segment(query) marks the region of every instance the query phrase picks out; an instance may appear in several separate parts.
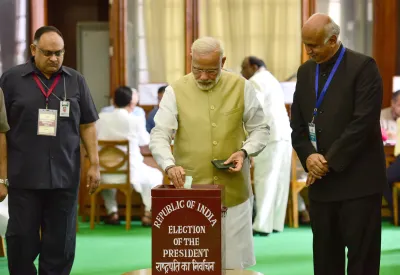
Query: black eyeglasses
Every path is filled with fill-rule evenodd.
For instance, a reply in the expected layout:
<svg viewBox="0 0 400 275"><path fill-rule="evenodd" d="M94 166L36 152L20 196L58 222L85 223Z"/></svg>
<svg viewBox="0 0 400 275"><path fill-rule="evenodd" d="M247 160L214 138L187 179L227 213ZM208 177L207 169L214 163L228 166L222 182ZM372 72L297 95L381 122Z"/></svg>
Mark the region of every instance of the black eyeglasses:
<svg viewBox="0 0 400 275"><path fill-rule="evenodd" d="M35 45L38 50L39 48L39 50L44 56L49 57L53 56L54 54L56 57L60 57L64 55L65 51L65 49L64 49L57 51L52 51L44 50L40 48L36 45Z"/></svg>
<svg viewBox="0 0 400 275"><path fill-rule="evenodd" d="M197 68L193 66L192 67L192 72L195 74L199 74L204 72L205 73L208 75L217 75L219 73L219 69L203 69Z"/></svg>

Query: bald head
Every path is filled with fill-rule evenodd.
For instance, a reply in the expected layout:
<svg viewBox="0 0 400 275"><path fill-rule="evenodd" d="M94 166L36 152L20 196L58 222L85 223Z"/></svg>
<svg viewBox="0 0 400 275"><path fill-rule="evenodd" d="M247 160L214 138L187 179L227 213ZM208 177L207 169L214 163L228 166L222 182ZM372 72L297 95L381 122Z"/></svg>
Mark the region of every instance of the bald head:
<svg viewBox="0 0 400 275"><path fill-rule="evenodd" d="M333 34L337 37L338 37L340 33L340 28L329 16L325 14L318 13L313 15L307 20L302 29L303 34L305 31L306 33L324 37L325 44Z"/></svg>
<svg viewBox="0 0 400 275"><path fill-rule="evenodd" d="M249 79L254 76L255 73L262 67L266 68L266 66L263 60L254 56L247 56L243 61L241 66L242 68L241 73L244 78Z"/></svg>
<svg viewBox="0 0 400 275"><path fill-rule="evenodd" d="M312 59L318 63L324 62L330 59L334 55L336 51L339 47L339 42L338 37L340 33L340 27L327 15L318 13L313 15L307 20L302 29L302 40L305 45L307 52Z"/></svg>

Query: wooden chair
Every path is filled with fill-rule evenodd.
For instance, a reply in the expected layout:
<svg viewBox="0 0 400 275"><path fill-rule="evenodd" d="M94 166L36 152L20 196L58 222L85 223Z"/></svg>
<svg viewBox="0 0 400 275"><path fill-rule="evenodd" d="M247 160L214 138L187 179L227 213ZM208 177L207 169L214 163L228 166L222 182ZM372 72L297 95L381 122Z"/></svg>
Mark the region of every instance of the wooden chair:
<svg viewBox="0 0 400 275"><path fill-rule="evenodd" d="M6 250L4 238L0 236L0 257L5 257L6 255Z"/></svg>
<svg viewBox="0 0 400 275"><path fill-rule="evenodd" d="M97 194L106 189L116 189L121 191L126 196L126 230L131 229L131 214L132 194L133 188L130 181L129 140L115 141L106 141L100 140L98 143L100 148L99 155L100 171L101 175L125 175L126 181L125 183L101 183L93 195L91 195L90 222L90 228L94 230L95 218L97 218L97 222L99 222L99 206L97 203ZM122 151L121 147L126 149Z"/></svg>
<svg viewBox="0 0 400 275"><path fill-rule="evenodd" d="M299 228L298 198L298 195L301 191L306 185L306 181L298 178L299 172L304 171L301 167L301 169L298 168L298 158L294 149L292 155L291 169L291 173L290 192L288 205L289 227Z"/></svg>
<svg viewBox="0 0 400 275"><path fill-rule="evenodd" d="M393 185L393 216L394 224L395 226L399 226L399 202L398 202L400 186L400 182L395 182Z"/></svg>
<svg viewBox="0 0 400 275"><path fill-rule="evenodd" d="M86 185L87 172L90 166L90 162L84 146L82 144L81 149L81 174L80 181L81 183L79 189L79 213L78 213L81 218L82 222L89 221L90 217L91 205L91 197L89 194L89 190ZM144 206L141 195L133 189L132 194L132 199L131 220L136 219L140 220L143 216L145 211ZM121 217L125 217L126 213L126 197L123 193L118 191L116 195L117 204L121 207L118 208L118 215ZM155 168L159 168L149 151L141 154L144 156L144 162L145 164ZM107 216L107 212L103 200L100 196L97 201L97 206L99 210L98 214L100 215L99 219L103 216Z"/></svg>

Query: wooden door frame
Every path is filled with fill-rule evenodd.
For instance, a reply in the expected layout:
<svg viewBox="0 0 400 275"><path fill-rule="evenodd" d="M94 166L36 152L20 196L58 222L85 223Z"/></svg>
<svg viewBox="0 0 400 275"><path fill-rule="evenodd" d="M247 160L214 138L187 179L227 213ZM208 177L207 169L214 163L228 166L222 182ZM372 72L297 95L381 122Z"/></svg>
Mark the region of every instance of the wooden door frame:
<svg viewBox="0 0 400 275"><path fill-rule="evenodd" d="M47 0L29 0L29 14L30 22L29 39L31 39L30 43L31 42L33 41L34 35L37 29L43 26L47 25L48 19L48 15L47 17L48 12L47 5Z"/></svg>
<svg viewBox="0 0 400 275"><path fill-rule="evenodd" d="M376 62L382 77L383 87L383 98L382 107L389 107L391 104L391 100L393 92L393 76L396 75L396 62L400 54L397 47L399 42L398 31L398 10L400 7L400 0L387 0L383 1L379 0L373 0L373 13L374 17L373 26L373 56Z"/></svg>
<svg viewBox="0 0 400 275"><path fill-rule="evenodd" d="M115 90L120 86L126 85L127 81L125 42L127 39L127 0L114 0L109 2L109 7L110 41L110 97L112 97Z"/></svg>
<svg viewBox="0 0 400 275"><path fill-rule="evenodd" d="M194 41L198 38L199 34L199 5L198 0L185 0L185 73L187 74L191 72L191 47Z"/></svg>
<svg viewBox="0 0 400 275"><path fill-rule="evenodd" d="M304 24L311 16L313 14L316 12L316 0L302 0L301 5L302 5L301 10L301 26L305 25ZM306 52L304 46L302 42L301 44L301 64L305 62L309 59L309 57Z"/></svg>

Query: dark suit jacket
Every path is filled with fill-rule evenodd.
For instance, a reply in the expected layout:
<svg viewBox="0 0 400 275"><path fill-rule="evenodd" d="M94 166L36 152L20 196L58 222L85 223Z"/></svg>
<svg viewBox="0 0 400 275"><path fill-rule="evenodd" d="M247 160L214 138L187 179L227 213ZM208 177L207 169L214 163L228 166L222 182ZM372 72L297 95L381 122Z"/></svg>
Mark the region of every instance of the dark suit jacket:
<svg viewBox="0 0 400 275"><path fill-rule="evenodd" d="M331 171L325 176L309 187L309 195L311 199L318 201L335 201L351 199L381 193L386 183L385 159L379 121L383 94L381 77L375 62L372 58L347 49L325 95L314 122L316 129L318 153L324 155L328 162ZM308 123L311 122L316 101L315 82L316 62L309 60L299 67L296 87L291 112L292 144L299 157L303 167L307 172L306 163L308 156L316 152L309 139L308 130ZM319 89L320 93L332 68L340 53L341 47L333 58L320 66Z"/></svg>

